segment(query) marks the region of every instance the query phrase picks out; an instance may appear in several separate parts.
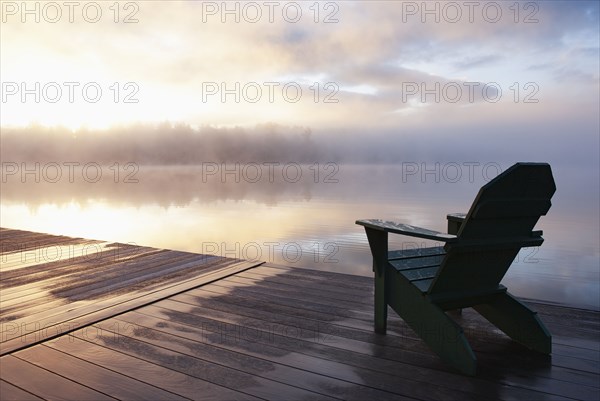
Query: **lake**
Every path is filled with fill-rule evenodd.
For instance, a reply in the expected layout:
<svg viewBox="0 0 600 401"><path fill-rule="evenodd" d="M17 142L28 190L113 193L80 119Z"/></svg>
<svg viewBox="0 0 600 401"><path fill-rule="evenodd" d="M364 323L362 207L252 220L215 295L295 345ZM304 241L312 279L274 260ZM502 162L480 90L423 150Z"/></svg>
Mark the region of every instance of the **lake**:
<svg viewBox="0 0 600 401"><path fill-rule="evenodd" d="M21 165L9 175L4 168L1 196L1 219L3 227L204 253L247 259L257 259L294 267L303 267L367 276L371 275L371 257L363 227L354 224L355 220L365 218L381 218L441 231L446 231L446 213L467 212L480 187L510 165L497 163L407 163L393 165L255 163L226 165L213 163L191 166L141 166L129 164L71 166L63 164L29 165L26 175ZM514 295L594 309L600 309L600 261L598 171L585 171L580 168L552 166L557 188L549 214L541 218L537 227L544 231L545 242L541 247L522 249L503 281ZM393 248L404 248L434 244L430 241L392 235Z"/></svg>

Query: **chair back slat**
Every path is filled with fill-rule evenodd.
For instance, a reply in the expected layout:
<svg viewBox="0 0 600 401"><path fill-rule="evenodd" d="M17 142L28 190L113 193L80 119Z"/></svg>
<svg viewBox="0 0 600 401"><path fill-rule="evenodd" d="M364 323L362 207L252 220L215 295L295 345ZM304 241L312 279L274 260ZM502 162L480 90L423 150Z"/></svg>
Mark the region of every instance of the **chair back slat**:
<svg viewBox="0 0 600 401"><path fill-rule="evenodd" d="M480 288L493 290L497 287L521 248L532 240L532 232L540 217L546 214L551 206L551 199L556 189L550 166L545 163L517 163L495 178L481 188L457 234L458 240L445 246L447 252L438 272L429 289L428 294L436 294L444 292L459 292Z"/></svg>

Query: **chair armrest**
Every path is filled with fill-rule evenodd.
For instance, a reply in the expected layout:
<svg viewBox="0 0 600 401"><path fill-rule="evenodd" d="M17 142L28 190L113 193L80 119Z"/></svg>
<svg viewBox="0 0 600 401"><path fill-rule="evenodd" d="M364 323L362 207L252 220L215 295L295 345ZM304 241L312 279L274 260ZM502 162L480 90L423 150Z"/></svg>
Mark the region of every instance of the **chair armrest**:
<svg viewBox="0 0 600 401"><path fill-rule="evenodd" d="M464 213L452 213L447 215L447 220L450 220L460 222L464 221L465 217L466 219L466 214Z"/></svg>
<svg viewBox="0 0 600 401"><path fill-rule="evenodd" d="M448 227L448 233L456 235L458 232L460 228L466 217L466 214L462 213L452 213L454 214L449 214L447 215Z"/></svg>
<svg viewBox="0 0 600 401"><path fill-rule="evenodd" d="M434 240L445 242L454 242L457 238L455 235L447 234L435 231L417 227L405 224L401 224L388 221L384 221L377 219L369 219L367 220L357 220L356 224L364 226L364 227L386 232Z"/></svg>

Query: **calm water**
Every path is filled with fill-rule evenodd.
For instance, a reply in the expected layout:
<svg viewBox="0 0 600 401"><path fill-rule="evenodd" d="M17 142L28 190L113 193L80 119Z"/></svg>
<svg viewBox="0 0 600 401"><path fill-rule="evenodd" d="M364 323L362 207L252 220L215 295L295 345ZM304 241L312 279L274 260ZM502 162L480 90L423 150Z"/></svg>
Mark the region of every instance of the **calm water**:
<svg viewBox="0 0 600 401"><path fill-rule="evenodd" d="M88 171L74 170L70 177L67 167L61 166L61 178L57 179L56 166L40 167L39 183L34 175L4 177L1 194L1 226L58 234L236 257L359 275L371 276L371 258L363 228L353 223L359 218L382 218L442 231L446 230L446 213L467 211L479 188L509 164L497 165L432 164L424 166L415 164L393 165L254 165L224 166L213 164L189 167L107 166L101 168L102 178L96 178L96 168ZM600 277L598 172L552 166L558 189L550 213L539 221L538 228L544 230L545 243L541 247L522 250L504 280L510 291L516 295L596 309L600 309ZM396 248L433 244L398 236L392 239Z"/></svg>

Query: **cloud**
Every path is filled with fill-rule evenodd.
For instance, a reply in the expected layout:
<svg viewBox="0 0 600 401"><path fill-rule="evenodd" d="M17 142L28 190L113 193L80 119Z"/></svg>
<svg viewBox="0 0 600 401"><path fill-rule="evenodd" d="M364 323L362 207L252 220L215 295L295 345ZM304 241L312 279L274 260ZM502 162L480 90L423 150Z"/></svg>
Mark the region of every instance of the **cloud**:
<svg viewBox="0 0 600 401"><path fill-rule="evenodd" d="M403 97L407 84L416 83L427 88L456 84L466 90L464 82L499 83L503 94L502 101L494 110L515 110L504 103L510 99L512 86L517 82L522 95L526 82L537 83L547 102L568 104L580 97L582 92L597 90L598 42L588 38L598 36L598 4L593 2L532 2L500 3L501 17L493 23L492 7L484 14L486 3L477 3L470 22L469 10L460 2L461 19L451 23L452 11L445 2L416 2L365 1L318 3L319 15L309 8L312 3L301 3L302 19L293 24L282 17L283 3L276 10L270 23L268 10L262 6L262 18L257 22L246 21L254 15L210 14L207 3L222 7L223 2L141 2L135 16L140 22L131 24L113 23L111 11L106 8L103 20L92 25L79 18L73 23L21 23L16 18L2 24L2 59L0 63L3 81L98 81L110 95L109 85L134 81L139 86L138 105L106 104L4 104L3 125L23 125L33 121L71 126L94 125L100 120L113 124L175 120L194 125L236 126L274 122L284 125L304 125L319 131L357 126L377 130L426 123L423 119L468 122L462 119L463 107L469 107L472 123L481 121L478 105L487 102L479 89L472 100L465 95L456 102L421 101L418 93L410 103ZM262 86L263 96L258 102L236 101L231 96L223 102L220 93L203 102L207 83L225 84L226 89L255 82ZM283 86L291 81L301 84L303 93L301 102L288 102L278 89L276 101L267 101L265 83L276 81ZM411 11L410 6L437 7L437 15ZM570 89L571 81L588 82L589 88ZM324 97L333 93L337 103L323 103ZM336 84L339 90L325 90L326 84ZM241 12L248 3L236 2ZM317 77L313 83L305 82L305 77ZM323 23L328 16L339 22ZM370 88L366 93L351 88Z"/></svg>
<svg viewBox="0 0 600 401"><path fill-rule="evenodd" d="M482 56L471 57L467 57L455 63L454 65L456 69L468 69L474 67L478 67L483 66L502 60L504 57L500 55L480 55Z"/></svg>

